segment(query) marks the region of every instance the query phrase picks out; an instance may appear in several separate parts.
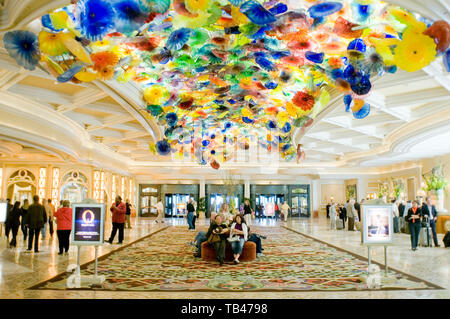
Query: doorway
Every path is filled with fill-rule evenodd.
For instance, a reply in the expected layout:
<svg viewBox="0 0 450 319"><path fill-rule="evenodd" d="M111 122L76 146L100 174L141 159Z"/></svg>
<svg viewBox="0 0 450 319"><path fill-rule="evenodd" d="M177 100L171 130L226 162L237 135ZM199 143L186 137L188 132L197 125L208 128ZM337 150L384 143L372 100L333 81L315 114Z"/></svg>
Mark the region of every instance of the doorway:
<svg viewBox="0 0 450 319"><path fill-rule="evenodd" d="M275 205L281 206L285 200L285 195L283 194L256 194L255 202L258 208L259 205L263 206L262 207L262 214L260 213L255 217L266 218L275 218Z"/></svg>
<svg viewBox="0 0 450 319"><path fill-rule="evenodd" d="M179 217L181 218L187 215L187 204L189 200L190 196L190 194L165 194L165 216L168 217Z"/></svg>

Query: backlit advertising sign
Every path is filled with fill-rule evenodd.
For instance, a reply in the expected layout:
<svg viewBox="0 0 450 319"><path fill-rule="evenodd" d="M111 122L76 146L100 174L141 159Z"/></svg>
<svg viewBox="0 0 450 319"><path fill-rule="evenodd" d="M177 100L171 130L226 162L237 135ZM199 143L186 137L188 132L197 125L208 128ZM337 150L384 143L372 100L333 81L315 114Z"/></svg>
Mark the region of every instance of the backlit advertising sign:
<svg viewBox="0 0 450 319"><path fill-rule="evenodd" d="M73 211L72 228L71 238L73 244L82 245L99 245L103 244L104 236L104 226L105 204L73 204L72 207Z"/></svg>

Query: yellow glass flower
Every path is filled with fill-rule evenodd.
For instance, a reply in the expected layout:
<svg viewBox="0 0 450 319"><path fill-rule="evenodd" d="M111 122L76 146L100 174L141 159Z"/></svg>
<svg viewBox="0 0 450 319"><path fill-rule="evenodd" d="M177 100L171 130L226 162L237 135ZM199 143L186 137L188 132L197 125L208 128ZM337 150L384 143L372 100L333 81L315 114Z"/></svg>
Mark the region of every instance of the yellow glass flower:
<svg viewBox="0 0 450 319"><path fill-rule="evenodd" d="M56 29L67 29L70 27L68 23L70 20L68 15L67 12L63 11L57 11L59 12L54 12L49 14L51 21L53 25Z"/></svg>
<svg viewBox="0 0 450 319"><path fill-rule="evenodd" d="M40 48L42 52L51 56L55 56L60 55L68 51L62 40L61 33L54 33L43 31L41 31L38 36Z"/></svg>
<svg viewBox="0 0 450 319"><path fill-rule="evenodd" d="M415 72L430 64L434 60L437 53L436 50L436 45L433 39L425 35L412 32L404 32L402 41L397 46L394 51L395 64L402 69L409 72Z"/></svg>
<svg viewBox="0 0 450 319"><path fill-rule="evenodd" d="M81 81L86 82L90 82L96 80L99 76L99 74L90 72L88 70L84 69L82 71L78 72L75 76L75 78Z"/></svg>
<svg viewBox="0 0 450 319"><path fill-rule="evenodd" d="M161 86L153 86L144 90L144 98L147 103L151 105L159 105L163 103L168 93L167 89Z"/></svg>
<svg viewBox="0 0 450 319"><path fill-rule="evenodd" d="M185 0L185 5L186 9L192 13L204 13L210 7L211 1L209 0Z"/></svg>

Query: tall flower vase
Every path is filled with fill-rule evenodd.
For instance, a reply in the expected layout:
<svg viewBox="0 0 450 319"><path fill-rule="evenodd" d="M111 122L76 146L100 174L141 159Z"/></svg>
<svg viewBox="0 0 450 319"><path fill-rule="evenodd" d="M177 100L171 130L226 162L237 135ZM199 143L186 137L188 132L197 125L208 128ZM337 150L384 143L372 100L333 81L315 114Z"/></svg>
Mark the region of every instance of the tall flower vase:
<svg viewBox="0 0 450 319"><path fill-rule="evenodd" d="M438 189L440 190L436 190L436 195L437 205L436 209L437 207L438 212L442 212L447 211L444 208L444 201L445 197L444 194L444 190L442 189Z"/></svg>

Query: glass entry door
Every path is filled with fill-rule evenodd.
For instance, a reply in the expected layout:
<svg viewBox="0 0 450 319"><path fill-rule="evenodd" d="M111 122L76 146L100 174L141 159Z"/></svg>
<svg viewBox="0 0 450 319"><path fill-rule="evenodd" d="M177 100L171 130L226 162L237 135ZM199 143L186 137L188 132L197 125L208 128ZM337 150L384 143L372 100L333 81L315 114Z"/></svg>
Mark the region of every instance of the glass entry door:
<svg viewBox="0 0 450 319"><path fill-rule="evenodd" d="M187 204L189 200L190 195L188 194L166 194L165 197L165 215L168 217L182 217L186 216L187 212Z"/></svg>
<svg viewBox="0 0 450 319"><path fill-rule="evenodd" d="M214 193L210 195L210 201L209 205L211 213L212 212L219 212L221 207L224 202L228 203L229 206L233 208L239 209L240 202L238 196L229 196L222 194L216 193Z"/></svg>
<svg viewBox="0 0 450 319"><path fill-rule="evenodd" d="M156 206L158 199L157 195L141 195L141 216L146 217L155 216L157 215L157 211Z"/></svg>
<svg viewBox="0 0 450 319"><path fill-rule="evenodd" d="M285 198L284 194L257 194L256 199L256 205L262 205L263 216L260 217L267 217L274 218L275 216L275 205L277 204L281 210L281 205L282 205L285 199Z"/></svg>
<svg viewBox="0 0 450 319"><path fill-rule="evenodd" d="M308 195L306 194L293 194L292 197L292 204L291 209L292 213L292 217L309 217Z"/></svg>

